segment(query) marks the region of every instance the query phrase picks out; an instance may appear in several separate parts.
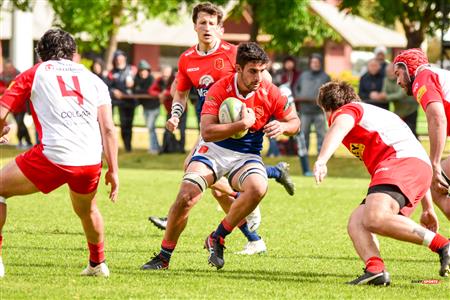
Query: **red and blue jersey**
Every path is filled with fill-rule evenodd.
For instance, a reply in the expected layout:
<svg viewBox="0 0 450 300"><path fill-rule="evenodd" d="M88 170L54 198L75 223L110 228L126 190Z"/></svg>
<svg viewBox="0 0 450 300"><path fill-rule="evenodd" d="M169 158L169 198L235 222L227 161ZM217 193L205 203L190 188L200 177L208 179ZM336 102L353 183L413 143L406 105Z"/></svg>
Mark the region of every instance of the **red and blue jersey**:
<svg viewBox="0 0 450 300"><path fill-rule="evenodd" d="M188 49L180 56L178 64L177 83L177 91L186 91L193 87L195 87L198 93L199 97L196 107L197 113L200 114L205 98L206 93L211 86L220 79L234 72L235 70L235 66L237 47L221 40L213 49L205 53L198 50L196 45Z"/></svg>
<svg viewBox="0 0 450 300"><path fill-rule="evenodd" d="M282 95L277 87L269 81L263 80L257 90L250 93L245 97L240 94L237 85L237 73L228 76L222 79L212 86L208 92L205 103L203 107L202 114L208 114L218 116L220 106L223 101L229 97L234 97L245 103L247 107L252 109L255 113L256 120L255 124L251 127L246 135L239 139L228 138L222 141L214 142L218 145L224 148L243 153L261 154L263 139L264 134L262 130L265 125L270 121L271 117L279 120L285 118L290 112L292 108L289 104L287 97Z"/></svg>

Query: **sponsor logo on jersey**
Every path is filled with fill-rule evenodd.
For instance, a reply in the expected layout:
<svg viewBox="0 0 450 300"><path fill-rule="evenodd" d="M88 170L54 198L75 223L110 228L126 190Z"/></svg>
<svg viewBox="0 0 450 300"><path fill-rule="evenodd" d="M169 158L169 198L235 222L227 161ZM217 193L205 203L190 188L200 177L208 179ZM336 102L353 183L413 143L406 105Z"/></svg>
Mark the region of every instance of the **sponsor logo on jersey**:
<svg viewBox="0 0 450 300"><path fill-rule="evenodd" d="M363 155L365 147L365 145L364 144L350 143L350 152L359 159L362 160Z"/></svg>
<svg viewBox="0 0 450 300"><path fill-rule="evenodd" d="M224 60L221 58L219 58L215 60L214 65L215 69L220 70L224 68Z"/></svg>
<svg viewBox="0 0 450 300"><path fill-rule="evenodd" d="M85 110L79 110L75 111L64 111L60 113L61 118L65 119L68 118L74 118L87 117L91 115L91 114L89 111Z"/></svg>
<svg viewBox="0 0 450 300"><path fill-rule="evenodd" d="M212 76L208 75L204 75L200 78L199 83L197 90L198 93L200 98L201 98L201 101L203 101L207 92L214 82L214 80Z"/></svg>
<svg viewBox="0 0 450 300"><path fill-rule="evenodd" d="M413 87L413 92L414 92L418 89L419 85L418 82L416 82Z"/></svg>
<svg viewBox="0 0 450 300"><path fill-rule="evenodd" d="M197 67L191 67L193 68L189 68L188 67L187 72L194 72L199 70L201 68Z"/></svg>
<svg viewBox="0 0 450 300"><path fill-rule="evenodd" d="M373 173L376 174L383 171L387 171L390 169L387 167L383 167L378 169Z"/></svg>
<svg viewBox="0 0 450 300"><path fill-rule="evenodd" d="M417 102L419 102L420 103L424 94L426 93L427 89L425 85L421 86L417 92L417 97L416 95Z"/></svg>

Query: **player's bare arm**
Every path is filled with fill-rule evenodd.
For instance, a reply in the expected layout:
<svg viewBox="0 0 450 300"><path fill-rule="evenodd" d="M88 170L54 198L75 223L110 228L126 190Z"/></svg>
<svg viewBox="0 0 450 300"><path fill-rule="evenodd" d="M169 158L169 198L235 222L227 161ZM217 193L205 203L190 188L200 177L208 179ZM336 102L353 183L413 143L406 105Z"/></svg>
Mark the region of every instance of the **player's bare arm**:
<svg viewBox="0 0 450 300"><path fill-rule="evenodd" d="M421 202L422 208L422 212L420 220L420 224L429 230L436 232L439 230L439 224L438 219L433 206L431 194L430 190L428 190L428 191L422 199Z"/></svg>
<svg viewBox="0 0 450 300"><path fill-rule="evenodd" d="M200 129L201 127L201 135L204 141L209 142L220 141L226 139L239 132L250 128L254 124L256 120L255 115L253 110L246 108L245 103L242 107L242 119L236 122L225 124L220 124L218 117L214 115L206 114L202 115Z"/></svg>
<svg viewBox="0 0 450 300"><path fill-rule="evenodd" d="M283 134L288 136L292 136L298 133L300 129L301 122L296 112L293 108L286 117L282 119L278 120L274 120L270 122L264 126L263 131L267 137L271 138L275 138L280 135Z"/></svg>
<svg viewBox="0 0 450 300"><path fill-rule="evenodd" d="M8 142L7 134L10 130L10 128L7 124L6 120L8 113L9 115L9 110L5 107L1 105L0 106L0 144L4 144Z"/></svg>
<svg viewBox="0 0 450 300"><path fill-rule="evenodd" d="M441 194L447 194L449 186L442 176L441 174L442 170L441 165L442 154L444 150L446 139L446 134L447 122L443 105L441 102L433 102L427 105L426 114L428 125L428 131L430 139L430 158L433 169L433 174L432 189Z"/></svg>
<svg viewBox="0 0 450 300"><path fill-rule="evenodd" d="M173 99L171 115L170 119L166 122L166 128L170 131L172 132L177 129L181 115L184 113L187 103L187 97L189 93L189 90L183 91L176 90L174 94L174 98Z"/></svg>
<svg viewBox="0 0 450 300"><path fill-rule="evenodd" d="M341 115L337 116L326 135L324 139L322 147L314 166L314 176L317 183L321 183L326 175L327 173L327 169L326 165L328 161L339 146L342 142L344 138L351 130L354 126L355 122L354 118L346 114Z"/></svg>
<svg viewBox="0 0 450 300"><path fill-rule="evenodd" d="M111 188L109 198L114 202L117 200L119 187L118 166L118 162L117 158L118 150L117 141L115 132L115 128L111 116L112 116L111 105L103 105L98 108L98 122L99 122L102 139L103 149L104 155L108 165L108 169L105 175L105 184L110 184Z"/></svg>

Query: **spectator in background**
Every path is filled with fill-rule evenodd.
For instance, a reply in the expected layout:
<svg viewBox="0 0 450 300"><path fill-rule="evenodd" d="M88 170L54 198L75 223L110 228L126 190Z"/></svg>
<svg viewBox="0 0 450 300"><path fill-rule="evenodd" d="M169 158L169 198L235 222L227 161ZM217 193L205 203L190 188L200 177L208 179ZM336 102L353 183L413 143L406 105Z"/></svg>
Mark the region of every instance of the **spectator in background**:
<svg viewBox="0 0 450 300"><path fill-rule="evenodd" d="M283 65L282 69L277 72L273 79L273 83L278 86L288 83L291 90L291 92L294 88L294 86L300 75L300 73L297 69L297 63L295 57L291 56L287 56L283 61Z"/></svg>
<svg viewBox="0 0 450 300"><path fill-rule="evenodd" d="M106 83L107 83L107 73L105 69L104 68L104 63L102 59L100 58L95 58L91 66L91 71Z"/></svg>
<svg viewBox="0 0 450 300"><path fill-rule="evenodd" d="M378 93L382 92L383 84L383 76L381 72L381 67L379 62L375 58L368 61L367 68L367 72L360 78L359 87L359 95L362 101L388 110L389 106L388 102L378 97Z"/></svg>
<svg viewBox="0 0 450 300"><path fill-rule="evenodd" d="M139 102L143 107L143 111L145 122L149 132L149 144L148 153L153 154L158 154L160 149L155 127L156 120L159 115L160 109L160 103L158 97L154 95L151 95L151 91L150 89L154 81L154 78L151 73L151 67L149 63L145 60L140 60L138 64L138 72L135 78L134 93L138 95L149 95L140 98Z"/></svg>
<svg viewBox="0 0 450 300"><path fill-rule="evenodd" d="M113 107L118 106L119 110L121 133L122 138L126 152L131 152L132 148L131 144L132 136L132 126L134 117L134 113L137 101L128 95L132 94L132 89L134 85L134 75L131 66L127 64L127 58L122 50L118 50L114 53L113 60L113 68L108 75L108 81Z"/></svg>
<svg viewBox="0 0 450 300"><path fill-rule="evenodd" d="M27 102L24 102L19 109L18 107L13 114L15 120L17 124L17 136L18 142L17 149L27 149L32 147L32 144L29 132L24 122L24 119L27 112ZM1 86L4 88L0 91L0 95L3 94L10 84L20 72L16 69L10 60L5 60L3 68L3 71L0 75Z"/></svg>
<svg viewBox="0 0 450 300"><path fill-rule="evenodd" d="M386 75L385 80L384 78L383 88L381 93L374 94L374 97L384 101L393 102L394 106L394 111L397 115L401 117L403 121L407 124L417 138L416 128L418 103L413 96L408 96L401 86L397 84L397 78L394 72L394 64L388 64L385 71Z"/></svg>
<svg viewBox="0 0 450 300"><path fill-rule="evenodd" d="M377 60L380 65L380 72L384 79L385 75L386 67L387 67L388 63L386 60L386 58L387 50L385 46L379 46L374 49L375 60Z"/></svg>
<svg viewBox="0 0 450 300"><path fill-rule="evenodd" d="M160 103L162 103L167 111L167 115L166 120L170 118L171 114L172 104L173 98L171 92L171 87L175 77L173 70L170 66L164 66L161 73L161 77L156 80L152 85L150 90L150 94L159 98ZM180 117L180 121L178 127L180 131L180 141L176 140L175 135L171 132L169 130L165 129L163 137L163 144L161 148L162 153L184 152L185 142L185 133L186 129L187 113L185 113Z"/></svg>
<svg viewBox="0 0 450 300"><path fill-rule="evenodd" d="M304 175L313 176L309 169L308 154L310 139L311 126L314 124L317 138L317 151L319 154L326 131L326 122L324 114L321 108L316 104L316 100L320 87L331 80L329 74L328 76L323 69L322 55L315 53L310 56L309 63L309 69L302 73L295 84L294 89L294 97L296 102L299 103L299 114L301 121L301 132L297 137L300 159ZM303 144L301 134L303 134L306 145L301 145ZM305 149L306 146L306 153L305 153L299 149Z"/></svg>

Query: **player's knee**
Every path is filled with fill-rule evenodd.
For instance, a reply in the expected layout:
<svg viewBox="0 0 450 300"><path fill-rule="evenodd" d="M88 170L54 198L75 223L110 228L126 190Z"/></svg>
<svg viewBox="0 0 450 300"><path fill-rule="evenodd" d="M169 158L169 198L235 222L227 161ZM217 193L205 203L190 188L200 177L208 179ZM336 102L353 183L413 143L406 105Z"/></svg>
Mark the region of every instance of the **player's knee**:
<svg viewBox="0 0 450 300"><path fill-rule="evenodd" d="M180 209L181 210L190 210L196 203L200 196L201 192L196 186L192 185L188 185L184 184L181 189L179 193L175 204L176 208Z"/></svg>
<svg viewBox="0 0 450 300"><path fill-rule="evenodd" d="M358 226L356 221L354 217L352 216L349 220L347 226L347 231L350 236L353 236L356 232L358 230Z"/></svg>
<svg viewBox="0 0 450 300"><path fill-rule="evenodd" d="M370 212L366 212L362 221L363 222L363 226L369 231L373 233L378 233L382 230L384 222L384 213L379 211L368 211Z"/></svg>
<svg viewBox="0 0 450 300"><path fill-rule="evenodd" d="M267 185L265 184L262 184L258 185L251 185L247 187L246 188L245 192L249 193L253 197L259 201L263 198L267 191Z"/></svg>

